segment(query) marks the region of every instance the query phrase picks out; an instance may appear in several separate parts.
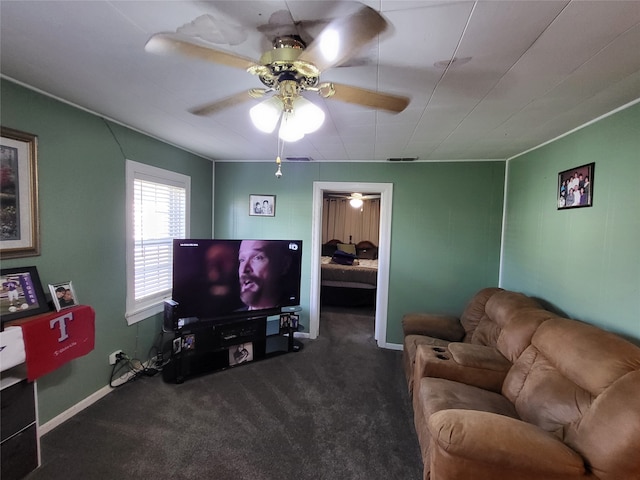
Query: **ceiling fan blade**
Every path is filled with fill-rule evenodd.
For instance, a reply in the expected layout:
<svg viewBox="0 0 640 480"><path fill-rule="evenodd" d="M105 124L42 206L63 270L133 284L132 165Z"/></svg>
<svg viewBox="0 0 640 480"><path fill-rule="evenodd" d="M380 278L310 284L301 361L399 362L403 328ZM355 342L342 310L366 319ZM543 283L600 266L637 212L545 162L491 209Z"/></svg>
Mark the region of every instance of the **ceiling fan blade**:
<svg viewBox="0 0 640 480"><path fill-rule="evenodd" d="M319 89L320 94L324 97L341 101L389 111L397 113L401 112L408 106L410 99L407 97L394 95L342 84L330 84L331 87L328 92L324 86Z"/></svg>
<svg viewBox="0 0 640 480"><path fill-rule="evenodd" d="M176 53L185 55L190 57L207 61L245 70L258 64L251 59L190 42L176 38L169 34L160 33L152 36L145 45L145 51L158 54L172 54Z"/></svg>
<svg viewBox="0 0 640 480"><path fill-rule="evenodd" d="M224 99L209 103L189 110L190 113L200 116L209 116L222 110L248 101L255 97L246 91L242 91L235 94Z"/></svg>
<svg viewBox="0 0 640 480"><path fill-rule="evenodd" d="M320 35L302 52L298 60L312 63L321 71L339 65L354 56L359 50L387 28L387 22L377 11L367 6L363 7L351 16L336 19L324 28ZM331 41L337 39L336 43Z"/></svg>

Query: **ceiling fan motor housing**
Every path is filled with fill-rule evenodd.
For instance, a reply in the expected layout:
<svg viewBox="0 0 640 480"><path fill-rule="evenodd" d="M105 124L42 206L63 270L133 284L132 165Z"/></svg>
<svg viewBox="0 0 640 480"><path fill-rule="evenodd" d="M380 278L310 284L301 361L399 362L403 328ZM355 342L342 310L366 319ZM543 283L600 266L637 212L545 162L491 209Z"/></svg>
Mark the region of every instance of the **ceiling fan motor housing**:
<svg viewBox="0 0 640 480"><path fill-rule="evenodd" d="M265 52L260 59L260 65L253 66L248 69L249 73L257 75L265 86L278 90L280 83L286 80L293 80L298 84L299 90L303 90L316 87L319 81L320 70L311 63L297 60L305 47L304 43L300 40L293 37L280 37L274 40L274 48Z"/></svg>

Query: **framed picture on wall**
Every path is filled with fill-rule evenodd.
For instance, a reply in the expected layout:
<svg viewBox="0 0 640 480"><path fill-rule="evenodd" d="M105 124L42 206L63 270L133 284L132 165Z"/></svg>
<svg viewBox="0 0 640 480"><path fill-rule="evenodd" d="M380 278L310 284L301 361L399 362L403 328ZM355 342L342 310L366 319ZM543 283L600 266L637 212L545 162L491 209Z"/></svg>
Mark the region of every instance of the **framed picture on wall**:
<svg viewBox="0 0 640 480"><path fill-rule="evenodd" d="M0 153L0 259L36 256L40 254L38 197L37 164L37 136L0 126L1 135Z"/></svg>
<svg viewBox="0 0 640 480"><path fill-rule="evenodd" d="M275 195L263 195L251 194L249 202L249 216L262 216L275 217Z"/></svg>
<svg viewBox="0 0 640 480"><path fill-rule="evenodd" d="M563 171L558 174L557 201L557 209L560 210L584 207L589 207L593 205L594 163L591 163Z"/></svg>

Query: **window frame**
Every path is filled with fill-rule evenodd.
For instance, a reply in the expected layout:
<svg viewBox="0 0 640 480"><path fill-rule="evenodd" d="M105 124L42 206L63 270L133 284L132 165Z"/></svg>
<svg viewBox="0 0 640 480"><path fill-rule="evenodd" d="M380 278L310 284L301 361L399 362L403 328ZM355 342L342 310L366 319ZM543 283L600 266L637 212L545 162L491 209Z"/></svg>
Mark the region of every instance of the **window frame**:
<svg viewBox="0 0 640 480"><path fill-rule="evenodd" d="M134 223L135 187L135 180L141 180L185 189L185 239L190 237L190 216L191 180L189 176L127 159L126 164L126 306L125 315L128 325L131 325L162 312L164 307L163 302L172 296L171 288L150 296L142 300L135 300L135 227Z"/></svg>

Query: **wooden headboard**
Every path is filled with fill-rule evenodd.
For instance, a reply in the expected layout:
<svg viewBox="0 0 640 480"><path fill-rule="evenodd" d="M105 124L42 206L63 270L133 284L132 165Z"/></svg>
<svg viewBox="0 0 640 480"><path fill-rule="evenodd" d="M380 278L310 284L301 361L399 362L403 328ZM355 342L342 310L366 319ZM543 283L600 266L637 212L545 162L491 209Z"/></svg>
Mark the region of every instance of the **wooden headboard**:
<svg viewBox="0 0 640 480"><path fill-rule="evenodd" d="M356 251L358 258L365 259L378 259L378 247L374 244L367 240L356 243Z"/></svg>
<svg viewBox="0 0 640 480"><path fill-rule="evenodd" d="M322 246L321 256L333 256L333 255L337 249L338 244L344 243L341 240L337 239L333 239L331 240L330 240L324 244Z"/></svg>

